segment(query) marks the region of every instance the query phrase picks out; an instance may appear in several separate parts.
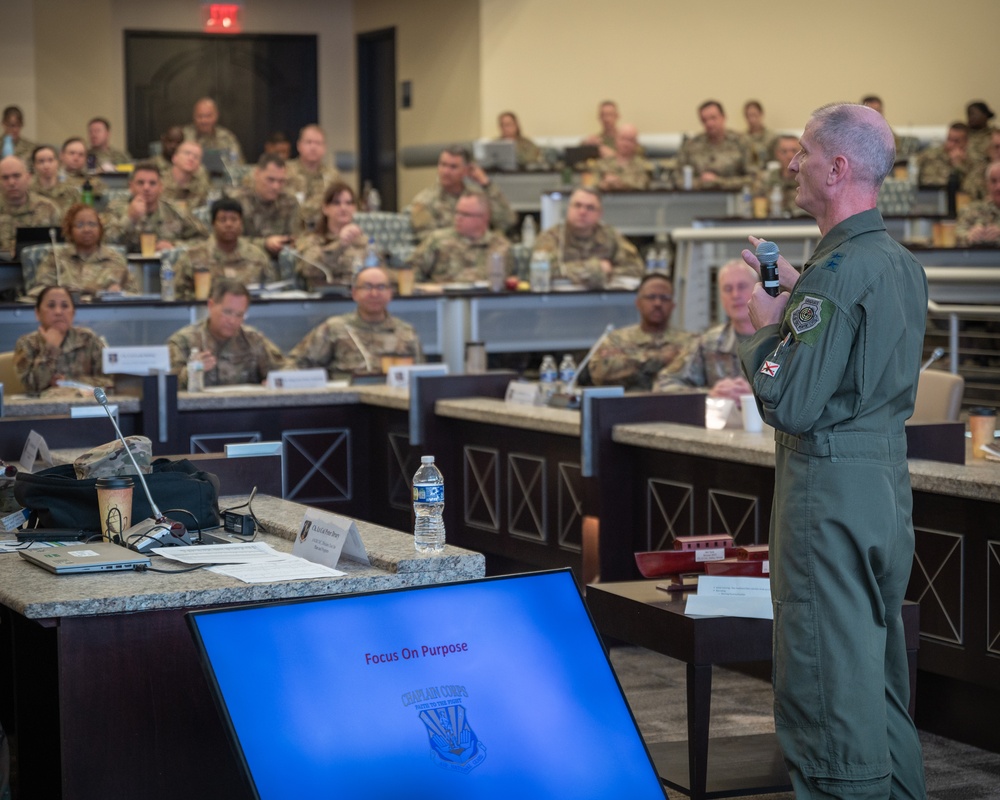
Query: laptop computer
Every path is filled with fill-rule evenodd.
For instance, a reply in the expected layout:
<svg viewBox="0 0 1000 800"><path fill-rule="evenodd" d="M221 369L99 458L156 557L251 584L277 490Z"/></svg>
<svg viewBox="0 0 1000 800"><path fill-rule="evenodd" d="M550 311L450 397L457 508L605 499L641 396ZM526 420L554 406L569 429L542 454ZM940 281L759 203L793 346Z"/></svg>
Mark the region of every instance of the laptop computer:
<svg viewBox="0 0 1000 800"><path fill-rule="evenodd" d="M133 570L140 566L150 566L150 559L121 546L104 542L95 542L63 547L33 548L18 550L20 556L26 560L53 573L61 575L94 572Z"/></svg>
<svg viewBox="0 0 1000 800"><path fill-rule="evenodd" d="M15 229L15 257L19 257L22 249L29 246L44 244L51 244L52 240L49 232L55 229L55 237L57 244L65 241L62 231L61 226L54 226L31 226L19 227Z"/></svg>
<svg viewBox="0 0 1000 800"><path fill-rule="evenodd" d="M581 146L567 147L564 154L564 162L569 166L574 168L590 160L596 159L600 158L600 151L598 146L594 145L579 145Z"/></svg>
<svg viewBox="0 0 1000 800"><path fill-rule="evenodd" d="M480 163L483 168L504 171L517 171L517 166L516 144L511 140L486 142L482 145L483 153Z"/></svg>
<svg viewBox="0 0 1000 800"><path fill-rule="evenodd" d="M318 797L406 797L413 794L495 800L512 798L662 800L666 795L569 569L363 594L352 594L188 613L187 618L216 700L254 794L257 798Z"/></svg>

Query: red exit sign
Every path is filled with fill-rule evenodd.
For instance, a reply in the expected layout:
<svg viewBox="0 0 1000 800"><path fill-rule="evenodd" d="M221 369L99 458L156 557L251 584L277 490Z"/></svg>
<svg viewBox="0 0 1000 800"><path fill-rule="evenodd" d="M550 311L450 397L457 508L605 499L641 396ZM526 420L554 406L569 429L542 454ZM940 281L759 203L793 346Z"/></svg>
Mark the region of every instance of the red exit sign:
<svg viewBox="0 0 1000 800"><path fill-rule="evenodd" d="M240 33L242 28L242 5L233 3L228 4L202 3L203 30L208 33Z"/></svg>

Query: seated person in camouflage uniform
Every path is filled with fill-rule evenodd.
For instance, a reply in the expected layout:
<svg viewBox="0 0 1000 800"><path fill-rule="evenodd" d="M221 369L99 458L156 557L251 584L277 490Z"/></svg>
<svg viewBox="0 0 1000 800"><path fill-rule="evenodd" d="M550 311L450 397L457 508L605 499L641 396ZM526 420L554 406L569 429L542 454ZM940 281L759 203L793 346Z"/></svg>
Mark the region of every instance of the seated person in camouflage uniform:
<svg viewBox="0 0 1000 800"><path fill-rule="evenodd" d="M799 149L799 141L796 136L783 134L773 139L772 160L778 163L779 167L777 171L768 170L759 172L753 187L754 195L769 198L775 186L781 190L782 198L782 211L785 216L805 216L806 212L795 203L798 186L795 175L788 167Z"/></svg>
<svg viewBox="0 0 1000 800"><path fill-rule="evenodd" d="M763 169L771 156L776 135L765 126L763 109L761 103L756 100L749 100L744 104L743 111L744 117L747 123L747 131L745 135L750 151L754 168Z"/></svg>
<svg viewBox="0 0 1000 800"><path fill-rule="evenodd" d="M0 153L3 157L14 155L28 161L34 148L34 143L20 136L24 123L23 111L16 104L4 108L0 120L3 132Z"/></svg>
<svg viewBox="0 0 1000 800"><path fill-rule="evenodd" d="M566 222L548 229L538 236L532 253L544 252L548 254L552 279L567 278L574 284L593 289L603 288L619 277L640 278L645 267L636 247L611 226L602 222L602 203L599 193L592 189L578 188L570 195L566 215Z"/></svg>
<svg viewBox="0 0 1000 800"><path fill-rule="evenodd" d="M78 187L60 180L58 155L54 147L47 145L40 145L32 151L31 159L34 174L31 183L31 191L52 201L58 208L61 214L65 213L72 205L80 201L81 192Z"/></svg>
<svg viewBox="0 0 1000 800"><path fill-rule="evenodd" d="M989 164L996 161L1000 161L1000 130L993 130L986 148L985 155L977 160L969 150L968 167L961 189L967 192L971 200L982 200L987 198L989 194L986 183L986 169Z"/></svg>
<svg viewBox="0 0 1000 800"><path fill-rule="evenodd" d="M949 127L945 140L942 144L930 147L918 154L919 175L918 180L919 186L946 187L953 174L957 175L960 182L964 179L969 168L968 153L968 126L961 122L954 122Z"/></svg>
<svg viewBox="0 0 1000 800"><path fill-rule="evenodd" d="M438 182L437 186L423 190L416 195L408 208L413 229L418 237L423 238L434 230L450 227L453 223L454 211L460 196L466 190L484 192L490 201L491 214L490 228L504 232L515 224L516 216L506 198L480 166L471 160L471 155L465 147L451 145L440 154L437 168Z"/></svg>
<svg viewBox="0 0 1000 800"><path fill-rule="evenodd" d="M184 141L178 144L172 156L170 166L160 174L163 185L162 198L189 212L196 208L205 205L211 188L208 174L202 163L202 150L200 145L195 142Z"/></svg>
<svg viewBox="0 0 1000 800"><path fill-rule="evenodd" d="M988 199L969 204L958 216L956 231L956 239L959 245L981 245L1000 246L1000 162L992 162L986 169L986 184L988 192Z"/></svg>
<svg viewBox="0 0 1000 800"><path fill-rule="evenodd" d="M357 210L357 200L353 189L345 183L338 181L327 186L322 198L322 215L317 222L315 232L303 235L296 242L296 249L299 254L295 268L296 273L308 289L331 285L351 286L354 275L363 263L368 239L354 221L354 215Z"/></svg>
<svg viewBox="0 0 1000 800"><path fill-rule="evenodd" d="M326 152L325 134L317 124L310 124L301 129L297 143L298 158L287 161L287 190L299 200L306 229L314 230L323 215L322 208L324 192L331 184L343 182L336 168L324 163Z"/></svg>
<svg viewBox="0 0 1000 800"><path fill-rule="evenodd" d="M617 127L619 112L616 102L608 99L600 103L598 109L598 119L602 128L599 132L582 140L580 144L599 147L601 157L606 158L614 155L617 145Z"/></svg>
<svg viewBox="0 0 1000 800"><path fill-rule="evenodd" d="M36 318L40 321L38 330L21 336L16 343L14 353L14 367L28 393L37 393L58 385L57 381L66 379L107 388L114 382L102 372L102 350L106 345L103 338L90 329L73 325L75 310L70 293L64 287L48 286L37 296L35 307Z"/></svg>
<svg viewBox="0 0 1000 800"><path fill-rule="evenodd" d="M185 327L172 334L167 342L170 354L171 369L178 374L179 389L187 389L187 363L193 351L203 363L205 387L238 384L260 384L266 379L268 372L284 368L285 360L281 350L256 328L242 324L250 304L250 294L246 287L237 280L221 278L213 282L211 294L207 302L208 313L204 320Z"/></svg>
<svg viewBox="0 0 1000 800"><path fill-rule="evenodd" d="M539 147L528 138L523 136L521 132L518 119L513 112L505 111L498 116L498 123L501 135L495 141L514 141L518 168L541 165L542 160L542 153Z"/></svg>
<svg viewBox="0 0 1000 800"><path fill-rule="evenodd" d="M241 146L236 136L229 130L218 124L219 114L217 106L213 99L204 97L195 102L193 109L193 123L183 127L184 138L189 141L195 141L205 150L216 150L221 152L234 164L244 164L244 158Z"/></svg>
<svg viewBox="0 0 1000 800"><path fill-rule="evenodd" d="M17 228L41 226L49 226L58 227L61 222L61 213L53 202L30 191L30 175L24 161L16 156L9 156L0 160L0 190L2 194L0 201L0 251L13 253L15 246Z"/></svg>
<svg viewBox="0 0 1000 800"><path fill-rule="evenodd" d="M162 175L171 168L173 156L180 144L184 139L183 127L179 125L173 125L160 135L160 153L152 159L156 164Z"/></svg>
<svg viewBox="0 0 1000 800"><path fill-rule="evenodd" d="M92 159L93 168L100 171L113 171L117 165L132 163L132 158L127 151L115 148L110 143L110 122L104 117L94 117L88 123L88 137L90 145L87 152L88 159Z"/></svg>
<svg viewBox="0 0 1000 800"><path fill-rule="evenodd" d="M635 126L626 123L619 126L616 137L616 151L613 155L599 160L594 169L599 187L602 191L615 190L645 190L649 188L652 164L639 155L638 133Z"/></svg>
<svg viewBox="0 0 1000 800"><path fill-rule="evenodd" d="M141 233L156 233L157 239L156 250L172 249L178 245L205 238L207 234L203 225L183 210L162 198L163 186L158 168L153 162L147 161L137 163L129 181L130 197L113 203L103 215L108 238L111 243L124 245L129 252L140 252Z"/></svg>
<svg viewBox="0 0 1000 800"><path fill-rule="evenodd" d="M640 323L613 331L603 341L580 376L580 385L621 385L628 391L650 391L657 374L681 355L690 338L688 333L669 329L670 316L674 307L672 284L665 274L648 272L643 278L636 293L635 304L640 316Z"/></svg>
<svg viewBox="0 0 1000 800"><path fill-rule="evenodd" d="M489 202L483 193L465 192L456 205L453 227L432 232L416 249L410 262L419 280L439 283L488 281L491 258L498 254L503 261L505 276L513 273L514 269L509 240L501 233L489 230Z"/></svg>
<svg viewBox="0 0 1000 800"><path fill-rule="evenodd" d="M178 299L187 300L194 298L195 288L194 272L209 271L212 284L223 278L234 280L246 285L263 284L278 281L278 273L272 261L263 250L242 237L243 225L243 213L241 204L233 198L222 198L211 205L212 233L208 240L189 247L178 257L175 268L175 286Z"/></svg>
<svg viewBox="0 0 1000 800"><path fill-rule="evenodd" d="M243 217L244 233L252 243L264 249L272 256L277 256L281 249L303 232L303 222L299 205L295 198L285 192L287 180L287 170L284 160L276 154L263 153L252 172L252 187L242 186L230 193L243 205Z"/></svg>
<svg viewBox="0 0 1000 800"><path fill-rule="evenodd" d="M107 193L107 185L98 177L89 175L87 169L87 150L83 139L79 137L71 137L64 141L60 151L61 173L61 181L83 191L85 182L90 182L91 191L95 200L103 198Z"/></svg>
<svg viewBox="0 0 1000 800"><path fill-rule="evenodd" d="M742 373L738 352L738 346L755 332L749 317L748 303L758 279L756 273L740 259L726 264L720 269L717 278L721 306L727 317L727 322L712 328L692 341L682 357L664 368L655 379L654 390L673 393L707 390L709 396L739 400L740 396L752 393L752 389Z"/></svg>
<svg viewBox="0 0 1000 800"><path fill-rule="evenodd" d="M684 141L677 156L678 170L688 165L693 168L695 188L717 188L738 190L747 183L752 183L755 176L750 149L745 138L736 132L726 129L726 118L721 103L709 99L699 107L699 116L705 131Z"/></svg>
<svg viewBox="0 0 1000 800"><path fill-rule="evenodd" d="M288 355L288 362L301 369L324 368L332 379L348 377L355 372L385 372L390 365L405 363L421 363L423 359L420 342L412 326L388 313L387 307L392 297L392 282L386 270L380 267L369 267L360 271L355 278L352 295L357 305L356 311L343 315L330 317L306 335Z"/></svg>
<svg viewBox="0 0 1000 800"><path fill-rule="evenodd" d="M97 213L92 207L78 203L70 207L64 219L62 227L66 244L58 245L45 256L39 264L34 285L28 288L28 295L38 295L46 286L59 285L73 293L92 297L101 292L124 292L137 293L139 289L128 268L125 258L117 251L103 245L104 230Z"/></svg>

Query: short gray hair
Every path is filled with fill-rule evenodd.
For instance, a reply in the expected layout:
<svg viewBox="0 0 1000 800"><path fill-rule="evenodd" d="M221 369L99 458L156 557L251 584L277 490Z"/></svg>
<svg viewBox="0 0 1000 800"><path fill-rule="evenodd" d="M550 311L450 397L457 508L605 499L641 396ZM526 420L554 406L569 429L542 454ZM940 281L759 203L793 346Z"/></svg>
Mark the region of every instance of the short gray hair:
<svg viewBox="0 0 1000 800"><path fill-rule="evenodd" d="M844 155L848 158L858 181L868 184L877 190L892 170L895 160L895 146L892 132L882 116L866 106L849 103L832 103L818 109L812 114L813 137L826 156Z"/></svg>

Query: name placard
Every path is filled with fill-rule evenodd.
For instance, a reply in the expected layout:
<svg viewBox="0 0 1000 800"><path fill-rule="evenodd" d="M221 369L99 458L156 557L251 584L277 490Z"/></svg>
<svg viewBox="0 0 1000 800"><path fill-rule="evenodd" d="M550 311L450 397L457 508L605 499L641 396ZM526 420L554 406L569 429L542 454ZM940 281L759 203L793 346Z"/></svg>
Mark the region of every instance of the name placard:
<svg viewBox="0 0 1000 800"><path fill-rule="evenodd" d="M448 368L446 364L411 364L409 365L398 365L389 367L387 372L386 385L398 388L409 388L411 376L427 376L448 375Z"/></svg>
<svg viewBox="0 0 1000 800"><path fill-rule="evenodd" d="M268 373L265 386L270 389L287 390L326 388L328 378L326 370L319 368L314 369L288 370L275 370Z"/></svg>
<svg viewBox="0 0 1000 800"><path fill-rule="evenodd" d="M169 351L167 346L137 346L107 347L102 350L102 369L105 374L112 374L147 375L159 371L166 373L170 371Z"/></svg>
<svg viewBox="0 0 1000 800"><path fill-rule="evenodd" d="M365 565L370 565L369 558L354 521L342 516L314 509L310 509L305 512L301 526L292 548L292 554L314 563L318 563L331 568L335 568L341 556Z"/></svg>
<svg viewBox="0 0 1000 800"><path fill-rule="evenodd" d="M538 383L518 380L513 380L508 385L505 397L505 402L513 404L533 406L541 404L540 399L540 387Z"/></svg>

